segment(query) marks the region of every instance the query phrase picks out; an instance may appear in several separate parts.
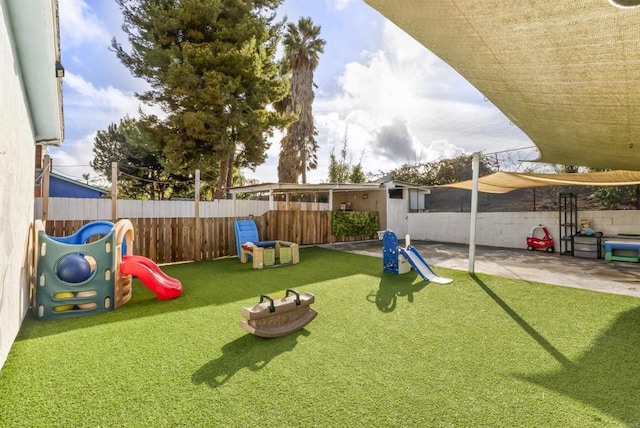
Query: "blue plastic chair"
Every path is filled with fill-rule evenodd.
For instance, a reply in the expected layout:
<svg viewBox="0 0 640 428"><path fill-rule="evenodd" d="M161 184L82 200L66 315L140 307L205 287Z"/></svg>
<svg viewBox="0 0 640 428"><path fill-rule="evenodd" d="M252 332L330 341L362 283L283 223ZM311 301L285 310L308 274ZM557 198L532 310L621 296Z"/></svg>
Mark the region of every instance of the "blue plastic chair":
<svg viewBox="0 0 640 428"><path fill-rule="evenodd" d="M259 241L257 226L253 220L235 220L234 225L237 253L237 257L240 258L241 252L241 247L243 243L250 242L257 244Z"/></svg>

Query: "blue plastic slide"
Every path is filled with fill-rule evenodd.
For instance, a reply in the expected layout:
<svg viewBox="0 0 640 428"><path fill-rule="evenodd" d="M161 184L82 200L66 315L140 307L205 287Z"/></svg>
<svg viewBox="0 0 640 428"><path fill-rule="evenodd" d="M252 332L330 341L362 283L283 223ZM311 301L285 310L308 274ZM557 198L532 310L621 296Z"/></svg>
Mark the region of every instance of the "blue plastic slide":
<svg viewBox="0 0 640 428"><path fill-rule="evenodd" d="M433 270L432 270L424 259L420 254L415 247L410 245L406 248L398 247L398 251L409 263L418 274L425 280L439 284L450 284L454 280L438 276Z"/></svg>

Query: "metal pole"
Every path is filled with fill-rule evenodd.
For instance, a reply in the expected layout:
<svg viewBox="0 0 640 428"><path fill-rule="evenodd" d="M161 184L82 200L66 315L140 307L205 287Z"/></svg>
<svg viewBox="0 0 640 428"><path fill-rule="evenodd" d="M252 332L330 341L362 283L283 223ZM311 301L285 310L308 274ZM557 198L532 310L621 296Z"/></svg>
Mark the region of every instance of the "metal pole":
<svg viewBox="0 0 640 428"><path fill-rule="evenodd" d="M469 248L469 266L468 270L473 275L475 266L476 234L477 207L478 201L478 192L479 170L479 152L473 153L472 166L472 189L470 223Z"/></svg>

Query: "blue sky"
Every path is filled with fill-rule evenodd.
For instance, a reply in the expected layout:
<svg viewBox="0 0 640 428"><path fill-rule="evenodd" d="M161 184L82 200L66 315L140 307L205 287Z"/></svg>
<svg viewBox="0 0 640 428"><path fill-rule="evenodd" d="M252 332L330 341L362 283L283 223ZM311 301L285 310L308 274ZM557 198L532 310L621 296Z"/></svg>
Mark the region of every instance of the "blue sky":
<svg viewBox="0 0 640 428"><path fill-rule="evenodd" d="M314 119L319 132L319 169L308 173L308 182L326 182L329 157L332 148L339 153L346 135L352 163L362 160L365 172L387 172L407 162L430 161L480 151L488 153L532 146L531 141L498 110L452 69L361 0L285 0L280 12L294 22L303 16L310 16L316 25L321 25L321 36L327 42L314 77L318 87L314 104ZM50 148L55 171L80 180L83 173L89 173L93 180L99 176L88 166L93 157L93 140L97 131L106 129L110 123L118 123L124 115L136 116L141 106L134 93L145 89L145 82L134 78L109 49L110 41L114 36L121 42L127 42L121 30L122 16L114 0L59 0L62 60L66 73L63 83L65 138L61 148ZM245 176L265 182L277 182L277 159L280 135L275 135L266 162L255 171L244 171ZM142 106L145 111L154 111L154 107ZM529 159L536 152L529 150Z"/></svg>

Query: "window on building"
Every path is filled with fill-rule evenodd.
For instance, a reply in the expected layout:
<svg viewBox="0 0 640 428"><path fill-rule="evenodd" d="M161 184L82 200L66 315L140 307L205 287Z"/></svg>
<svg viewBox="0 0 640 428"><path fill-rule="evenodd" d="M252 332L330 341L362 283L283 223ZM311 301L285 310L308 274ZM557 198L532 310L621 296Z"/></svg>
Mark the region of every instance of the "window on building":
<svg viewBox="0 0 640 428"><path fill-rule="evenodd" d="M390 189L388 190L390 199L403 199L403 189L401 188L397 188L395 189Z"/></svg>
<svg viewBox="0 0 640 428"><path fill-rule="evenodd" d="M426 200L425 196L424 191L420 191L417 189L409 189L409 212L424 212L426 205Z"/></svg>

